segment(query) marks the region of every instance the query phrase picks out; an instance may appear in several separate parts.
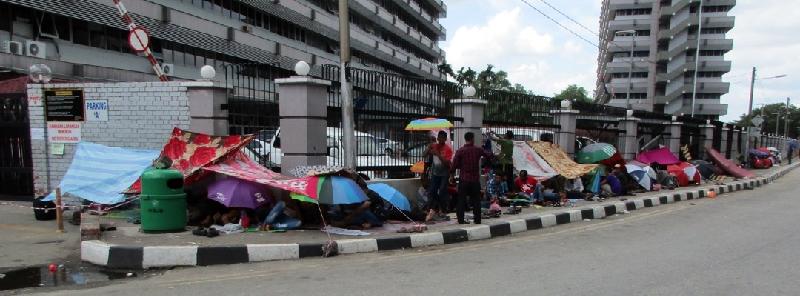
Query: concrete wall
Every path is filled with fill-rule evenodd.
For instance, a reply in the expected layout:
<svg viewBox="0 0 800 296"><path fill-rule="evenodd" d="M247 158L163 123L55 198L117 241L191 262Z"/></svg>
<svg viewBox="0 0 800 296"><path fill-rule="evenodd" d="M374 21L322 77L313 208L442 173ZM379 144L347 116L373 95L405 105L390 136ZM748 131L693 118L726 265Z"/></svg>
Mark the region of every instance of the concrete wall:
<svg viewBox="0 0 800 296"><path fill-rule="evenodd" d="M188 89L211 83L185 82L139 82L137 83L83 83L28 85L28 97L42 97L43 89L56 88L84 89L85 100L108 100L108 121L83 121L81 132L82 140L112 146L135 148L162 149L174 126L185 129L190 128L190 118ZM45 145L44 139L32 139L32 152L34 180L34 187L37 193L48 192ZM50 189L55 188L71 163L77 144L64 144L64 155L49 155L51 183ZM31 129L46 129L43 106L29 106Z"/></svg>

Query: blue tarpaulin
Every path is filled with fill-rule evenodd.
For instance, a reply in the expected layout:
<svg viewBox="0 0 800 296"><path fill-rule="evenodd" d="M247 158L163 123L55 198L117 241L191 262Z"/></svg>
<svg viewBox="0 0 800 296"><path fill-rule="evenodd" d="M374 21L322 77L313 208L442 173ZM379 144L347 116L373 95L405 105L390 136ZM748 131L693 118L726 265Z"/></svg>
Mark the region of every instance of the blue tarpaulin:
<svg viewBox="0 0 800 296"><path fill-rule="evenodd" d="M59 184L62 194L83 199L102 204L114 204L124 201L124 197L121 193L134 183L143 172L160 154L160 150L134 149L108 146L86 142L80 142L78 146L70 166ZM50 193L45 200L54 200L54 193Z"/></svg>

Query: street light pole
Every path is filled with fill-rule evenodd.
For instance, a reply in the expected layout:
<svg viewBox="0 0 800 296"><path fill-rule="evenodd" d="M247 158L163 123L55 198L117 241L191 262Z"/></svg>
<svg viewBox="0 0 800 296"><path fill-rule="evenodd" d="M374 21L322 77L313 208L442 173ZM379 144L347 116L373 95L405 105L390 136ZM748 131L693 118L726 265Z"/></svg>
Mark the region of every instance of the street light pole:
<svg viewBox="0 0 800 296"><path fill-rule="evenodd" d="M356 143L354 133L354 122L352 92L351 84L348 80L347 71L351 57L350 50L349 6L347 0L339 0L339 18L340 52L340 83L341 99L343 152L344 166L352 169L356 169Z"/></svg>
<svg viewBox="0 0 800 296"><path fill-rule="evenodd" d="M790 99L791 98L787 97L785 113L786 115L785 121L784 136L786 138L788 138L788 133L790 117Z"/></svg>
<svg viewBox="0 0 800 296"><path fill-rule="evenodd" d="M695 67L693 83L693 89L691 109L691 116L693 119L695 112L695 105L697 94L697 81L699 69L700 40L700 38L702 27L702 12L703 0L700 0L698 8L698 26L696 39L697 39L695 59Z"/></svg>
<svg viewBox="0 0 800 296"><path fill-rule="evenodd" d="M630 103L630 99L632 87L632 72L634 65L634 56L635 40L637 36L637 31L632 29L630 30L624 30L615 32L616 37L620 34L630 34L632 37L630 50L629 57L630 61L629 65L628 78L627 92L626 99L626 109L631 110L632 108Z"/></svg>

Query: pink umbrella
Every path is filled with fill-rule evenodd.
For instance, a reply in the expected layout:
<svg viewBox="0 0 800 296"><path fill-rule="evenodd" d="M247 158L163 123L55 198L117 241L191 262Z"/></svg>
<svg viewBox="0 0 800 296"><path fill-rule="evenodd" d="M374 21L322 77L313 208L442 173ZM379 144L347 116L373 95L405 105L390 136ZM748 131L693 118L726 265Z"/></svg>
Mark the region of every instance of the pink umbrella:
<svg viewBox="0 0 800 296"><path fill-rule="evenodd" d="M662 165L668 165L677 164L681 162L667 147L661 148L642 152L637 156L637 160L641 162L646 164L650 164L654 162L658 163Z"/></svg>

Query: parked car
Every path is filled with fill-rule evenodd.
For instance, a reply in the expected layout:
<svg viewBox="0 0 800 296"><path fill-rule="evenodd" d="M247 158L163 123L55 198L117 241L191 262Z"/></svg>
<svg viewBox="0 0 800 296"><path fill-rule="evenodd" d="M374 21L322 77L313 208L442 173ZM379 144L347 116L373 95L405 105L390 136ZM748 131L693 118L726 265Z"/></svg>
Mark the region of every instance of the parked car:
<svg viewBox="0 0 800 296"><path fill-rule="evenodd" d="M378 150L382 151L383 154L393 156L397 153L401 152L405 150L402 143L388 139L379 137L375 137L375 142L376 140Z"/></svg>
<svg viewBox="0 0 800 296"><path fill-rule="evenodd" d="M379 145L379 139L371 134L355 131L357 162L362 166L384 167L389 166L401 166L410 165L399 159L395 159L385 156L386 147L402 147L398 143L387 140L386 145L392 146L385 146ZM281 148L281 133L279 129L273 131L267 130L258 133L258 137L249 143L244 151L248 156L257 161L270 167L279 167L281 164L281 158L283 154ZM330 165L341 165L342 130L335 127L328 127L326 138L326 153L328 157L327 163Z"/></svg>

